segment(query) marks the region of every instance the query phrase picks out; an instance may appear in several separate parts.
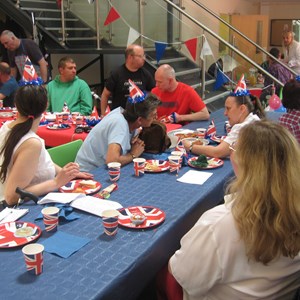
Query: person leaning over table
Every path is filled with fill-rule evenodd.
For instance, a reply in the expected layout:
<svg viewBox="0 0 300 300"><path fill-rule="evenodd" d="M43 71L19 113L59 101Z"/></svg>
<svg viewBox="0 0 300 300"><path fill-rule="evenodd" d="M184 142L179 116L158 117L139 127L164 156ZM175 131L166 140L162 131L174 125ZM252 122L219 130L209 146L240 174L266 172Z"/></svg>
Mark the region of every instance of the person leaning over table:
<svg viewBox="0 0 300 300"><path fill-rule="evenodd" d="M283 106L287 109L287 112L280 116L279 120L279 124L285 127L294 135L300 145L300 76L296 76L296 80L292 80L286 83L283 88L283 97L282 102Z"/></svg>
<svg viewBox="0 0 300 300"><path fill-rule="evenodd" d="M18 187L39 196L55 190L64 185L76 177L88 179L92 178L91 174L80 172L78 164L74 163L70 163L61 168L53 163L50 156L45 148L44 141L36 134L42 113L46 110L47 104L47 93L44 87L36 85L25 85L18 89L15 96L15 104L18 111L18 115L16 120L7 122L0 128L0 200L6 200L7 205L13 205L17 203L19 196L14 190Z"/></svg>
<svg viewBox="0 0 300 300"><path fill-rule="evenodd" d="M227 190L228 194L225 203L209 210L203 214L193 227L181 240L181 246L169 260L169 271L183 288L183 300L219 299L292 299L300 282L300 206L299 202L300 188L299 174L300 162L300 149L297 142L287 129L273 122L264 120L254 122L243 127L240 132L239 140L232 148L231 160L237 177L232 181Z"/></svg>
<svg viewBox="0 0 300 300"><path fill-rule="evenodd" d="M265 117L265 114L261 105L259 99L251 95L247 89L242 92L232 93L227 98L225 102L225 110L224 115L227 116L229 123L231 127L231 130L226 137L218 146L211 146L197 145L187 141L183 141L184 146L187 151L193 154L198 155L202 154L207 156L214 157L220 157L218 158L229 156L230 152L229 145L237 141L240 129L244 126Z"/></svg>
<svg viewBox="0 0 300 300"><path fill-rule="evenodd" d="M185 123L193 121L208 120L209 118L209 113L206 106L200 97L193 88L181 82L176 82L175 71L169 64L162 65L156 70L155 75L156 87L152 89L152 93L156 94L162 101L162 105L158 109L158 119L165 117L167 117L173 113L175 113L175 120L172 121L175 123Z"/></svg>
<svg viewBox="0 0 300 300"><path fill-rule="evenodd" d="M90 171L102 165L112 162L120 162L122 166L132 162L135 157L139 157L144 152L144 142L136 137L136 130L141 127L150 127L152 123L156 118L157 114L157 107L162 102L153 94L149 93L143 101L135 103L130 102L132 98L128 99L125 110L121 107L114 109L93 128L85 140L78 153L75 161L80 165L80 169L84 171Z"/></svg>
<svg viewBox="0 0 300 300"><path fill-rule="evenodd" d="M83 80L76 76L76 63L72 58L68 57L62 57L58 63L58 67L59 75L56 76L54 80L50 81L47 86L49 102L48 111L55 112L61 112L65 102L68 106L70 112L78 112L83 115L88 116L91 114L93 107L93 101L90 89L87 83Z"/></svg>
<svg viewBox="0 0 300 300"><path fill-rule="evenodd" d="M13 107L14 105L14 95L18 87L19 87L17 82L15 78L9 74L12 72L9 66L6 62L0 62L0 100L3 100L3 106L6 107Z"/></svg>

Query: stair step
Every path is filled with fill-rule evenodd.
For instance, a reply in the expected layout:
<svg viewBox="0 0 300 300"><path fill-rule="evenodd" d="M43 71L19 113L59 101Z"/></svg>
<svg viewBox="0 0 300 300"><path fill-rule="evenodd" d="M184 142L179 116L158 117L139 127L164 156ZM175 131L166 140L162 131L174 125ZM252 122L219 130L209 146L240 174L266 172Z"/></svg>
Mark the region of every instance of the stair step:
<svg viewBox="0 0 300 300"><path fill-rule="evenodd" d="M98 38L95 36L91 37L67 37L66 40L69 41L84 41L82 40L86 41L91 40L95 40ZM60 41L63 41L61 40L63 39L59 38Z"/></svg>
<svg viewBox="0 0 300 300"><path fill-rule="evenodd" d="M185 58L182 54L173 48L166 48L166 49L162 58L163 59L165 60L166 59L180 58L184 57ZM156 51L157 50L153 49L148 50L148 49L144 52L146 52L147 56L151 57L153 61L156 61Z"/></svg>
<svg viewBox="0 0 300 300"><path fill-rule="evenodd" d="M60 10L59 9L55 9L41 8L24 7L23 7L19 7L23 10L30 11L46 12L56 12L60 13Z"/></svg>
<svg viewBox="0 0 300 300"><path fill-rule="evenodd" d="M36 17L35 19L38 21L57 21L61 22L61 18L47 17ZM65 21L70 21L71 23L71 21L75 22L79 21L79 19L73 18L65 18Z"/></svg>
<svg viewBox="0 0 300 300"><path fill-rule="evenodd" d="M90 31L90 28L81 28L77 27L79 28L65 28L65 31ZM57 31L61 30L61 27L45 27L46 30L53 31Z"/></svg>
<svg viewBox="0 0 300 300"><path fill-rule="evenodd" d="M49 0L22 0L19 2L24 3L24 2L33 3L42 3L49 4L53 4L53 1Z"/></svg>
<svg viewBox="0 0 300 300"><path fill-rule="evenodd" d="M169 64L173 62L182 61L184 61L188 59L185 57L179 57L177 58L162 59L159 61L159 65L165 64ZM156 60L152 60L151 63L155 65L156 64L157 66L157 62Z"/></svg>

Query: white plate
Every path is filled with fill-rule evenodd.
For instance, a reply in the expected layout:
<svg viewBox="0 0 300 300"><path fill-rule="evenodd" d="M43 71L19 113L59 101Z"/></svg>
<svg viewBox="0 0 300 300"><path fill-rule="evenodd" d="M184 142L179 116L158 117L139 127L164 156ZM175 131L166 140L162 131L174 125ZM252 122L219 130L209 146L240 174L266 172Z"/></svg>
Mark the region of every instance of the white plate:
<svg viewBox="0 0 300 300"><path fill-rule="evenodd" d="M181 140L184 141L189 141L190 143L194 143L198 141L200 141L204 144L202 145L207 145L209 144L209 140L205 139L197 138L185 138ZM198 143L194 144L197 145L197 144Z"/></svg>
<svg viewBox="0 0 300 300"><path fill-rule="evenodd" d="M56 115L52 114L48 114L50 115L45 115L45 119L50 122L52 122L56 121Z"/></svg>
<svg viewBox="0 0 300 300"><path fill-rule="evenodd" d="M171 144L169 148L173 148L176 147L178 140L178 136L177 138L176 134L184 134L193 133L194 131L195 130L183 129L175 129L177 130L173 130L169 132L168 131L168 135L171 141Z"/></svg>

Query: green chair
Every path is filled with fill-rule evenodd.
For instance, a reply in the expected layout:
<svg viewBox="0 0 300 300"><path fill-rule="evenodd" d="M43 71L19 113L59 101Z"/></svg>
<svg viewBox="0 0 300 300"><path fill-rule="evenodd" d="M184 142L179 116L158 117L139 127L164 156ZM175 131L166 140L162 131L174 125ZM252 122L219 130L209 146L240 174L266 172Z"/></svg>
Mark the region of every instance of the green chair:
<svg viewBox="0 0 300 300"><path fill-rule="evenodd" d="M65 165L70 162L74 162L78 151L80 148L83 142L82 140L76 140L71 142L51 148L47 149L47 150L51 157L54 163L61 167Z"/></svg>

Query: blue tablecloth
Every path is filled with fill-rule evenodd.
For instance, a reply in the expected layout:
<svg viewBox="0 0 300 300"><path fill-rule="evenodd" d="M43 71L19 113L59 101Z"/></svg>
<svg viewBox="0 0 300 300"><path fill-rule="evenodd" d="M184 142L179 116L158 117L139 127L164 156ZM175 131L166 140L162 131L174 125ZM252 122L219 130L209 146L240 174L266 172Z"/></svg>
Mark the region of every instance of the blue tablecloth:
<svg viewBox="0 0 300 300"><path fill-rule="evenodd" d="M80 219L61 225L58 230L90 239L88 244L70 257L66 259L44 252L44 272L39 276L34 276L27 274L21 248L0 249L0 256L1 264L0 273L1 283L0 298L7 299L81 299L105 299L109 300L118 299L135 299L154 276L167 262L169 258L179 246L180 239L193 225L203 212L218 204L224 194L224 186L233 173L230 161L226 159L223 167L213 170L213 174L204 185L194 185L177 182L176 176L166 172L155 174L147 174L140 178L134 178L133 173L133 165L129 164L121 169L121 176L118 182L119 188L111 194L111 199L119 202L125 207L136 205L148 205L158 207L166 212L166 221L156 228L145 230L126 229L120 227L116 236L108 237L104 235L101 218L79 211ZM41 207L29 203L22 205L31 211L22 219L32 223L40 213ZM212 114L219 135L224 134L224 122L223 109ZM106 168L100 168L94 171L96 181L101 181L103 188L110 184ZM208 127L209 121L191 123L188 128ZM180 171L179 176L191 169L184 166ZM39 241L46 240L48 236L44 231ZM43 225L40 221L39 225L44 229Z"/></svg>

